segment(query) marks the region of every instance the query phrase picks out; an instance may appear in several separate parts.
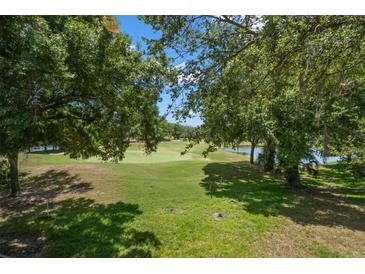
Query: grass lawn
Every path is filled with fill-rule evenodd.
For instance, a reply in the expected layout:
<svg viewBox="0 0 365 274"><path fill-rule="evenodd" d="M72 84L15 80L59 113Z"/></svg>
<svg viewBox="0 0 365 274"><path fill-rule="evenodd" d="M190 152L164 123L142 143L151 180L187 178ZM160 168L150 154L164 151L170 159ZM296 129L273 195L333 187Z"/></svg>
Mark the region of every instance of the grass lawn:
<svg viewBox="0 0 365 274"><path fill-rule="evenodd" d="M218 150L205 159L200 154L205 146L199 145L186 155L179 156L185 144L181 142L167 142L161 144L157 153L147 156L142 153L138 145L132 145L122 163L104 163L95 158L84 160L74 160L59 154L31 154L21 155L20 164L23 192L17 199L10 199L3 193L0 199L0 253L16 257L257 257L365 257L365 181L353 178L350 174L339 171L335 165L323 166L317 178L304 175L304 183L311 187L303 190L294 191L286 188L281 177L262 173L256 166L250 166L246 156Z"/></svg>

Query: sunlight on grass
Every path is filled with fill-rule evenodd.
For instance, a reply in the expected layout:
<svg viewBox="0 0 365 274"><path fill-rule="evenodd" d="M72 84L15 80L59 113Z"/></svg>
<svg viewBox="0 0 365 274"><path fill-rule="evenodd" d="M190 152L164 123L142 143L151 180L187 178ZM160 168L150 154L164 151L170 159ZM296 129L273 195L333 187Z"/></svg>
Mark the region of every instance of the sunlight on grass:
<svg viewBox="0 0 365 274"><path fill-rule="evenodd" d="M281 175L264 174L255 166L248 164L247 157L219 150L204 158L200 154L206 146L202 144L193 148L187 155L179 156L186 143L180 142L161 143L158 152L146 157L137 145L132 145L122 164L102 163L94 159L76 160L60 154L28 154L21 157L22 185L25 194L12 202L4 198L1 204L3 220L0 224L0 252L15 256L84 257L258 257L262 256L279 257L329 257L348 256L353 257L365 255L364 182L340 171L333 165L324 166L317 178L303 174L305 184L316 188L296 192L284 187ZM214 218L216 212L223 216L219 219Z"/></svg>

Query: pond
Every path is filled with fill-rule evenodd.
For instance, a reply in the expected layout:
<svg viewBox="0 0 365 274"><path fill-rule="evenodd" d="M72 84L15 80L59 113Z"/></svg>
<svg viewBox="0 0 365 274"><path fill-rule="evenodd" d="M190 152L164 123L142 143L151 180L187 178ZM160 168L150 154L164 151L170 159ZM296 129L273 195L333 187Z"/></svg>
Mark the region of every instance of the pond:
<svg viewBox="0 0 365 274"><path fill-rule="evenodd" d="M26 151L33 152L41 152L57 150L60 148L56 145L47 145L45 146L34 146L26 150Z"/></svg>
<svg viewBox="0 0 365 274"><path fill-rule="evenodd" d="M236 149L228 148L223 149L226 150L224 151L231 152L240 153L250 155L251 147L249 146L242 146ZM336 162L342 158L339 156L327 156L325 160L326 163ZM258 155L262 153L263 151L263 147L256 147L254 153L254 160L256 160L258 159ZM324 163L324 160L320 154L318 150L314 149L316 152L314 155L319 163L322 164Z"/></svg>

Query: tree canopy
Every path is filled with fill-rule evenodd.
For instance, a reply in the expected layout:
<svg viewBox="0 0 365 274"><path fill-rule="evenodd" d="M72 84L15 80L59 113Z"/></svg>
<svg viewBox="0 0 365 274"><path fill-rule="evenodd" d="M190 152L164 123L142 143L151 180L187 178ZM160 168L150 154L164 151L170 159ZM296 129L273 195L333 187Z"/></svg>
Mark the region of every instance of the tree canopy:
<svg viewBox="0 0 365 274"><path fill-rule="evenodd" d="M11 165L12 191L14 195L19 191L17 176L17 154L27 147L41 143L56 143L72 157L83 157L98 156L104 159L121 160L131 140L139 140L144 142L147 153L154 150L159 139L158 112L157 103L163 84L164 65L153 58L142 57L141 53L131 49L129 37L115 31L115 20L97 16L0 16L0 72L1 76L0 87L0 153L8 158Z"/></svg>
<svg viewBox="0 0 365 274"><path fill-rule="evenodd" d="M237 144L244 139L255 144L259 139L264 145L264 158L266 170L271 170L277 157L277 164L283 171L289 184L295 187L300 185L298 165L314 147L320 148L323 155L337 154L360 155L355 159L360 160L364 146L364 62L365 46L364 42L365 28L363 16L143 16L143 20L162 33L161 39L150 40L150 53L166 50L174 50L177 56L186 60L185 65L180 68L180 81L175 85L172 96L186 98L184 109L177 114L185 118L191 110L202 114L204 132L198 138L203 139L215 146L225 142Z"/></svg>

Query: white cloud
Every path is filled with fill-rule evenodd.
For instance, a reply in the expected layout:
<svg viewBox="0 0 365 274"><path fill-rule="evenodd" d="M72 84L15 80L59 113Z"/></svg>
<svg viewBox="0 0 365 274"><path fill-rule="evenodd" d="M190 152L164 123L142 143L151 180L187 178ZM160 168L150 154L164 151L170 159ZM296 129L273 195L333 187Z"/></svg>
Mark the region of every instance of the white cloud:
<svg viewBox="0 0 365 274"><path fill-rule="evenodd" d="M193 74L190 74L185 76L181 74L178 77L178 84L181 85L179 84L193 83L197 80L196 79Z"/></svg>
<svg viewBox="0 0 365 274"><path fill-rule="evenodd" d="M185 68L186 64L185 61L181 63L174 66L174 68L178 69L182 69Z"/></svg>

